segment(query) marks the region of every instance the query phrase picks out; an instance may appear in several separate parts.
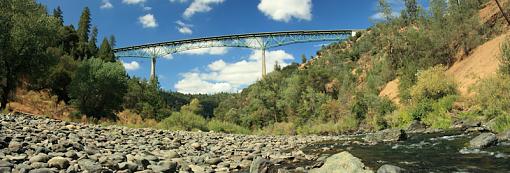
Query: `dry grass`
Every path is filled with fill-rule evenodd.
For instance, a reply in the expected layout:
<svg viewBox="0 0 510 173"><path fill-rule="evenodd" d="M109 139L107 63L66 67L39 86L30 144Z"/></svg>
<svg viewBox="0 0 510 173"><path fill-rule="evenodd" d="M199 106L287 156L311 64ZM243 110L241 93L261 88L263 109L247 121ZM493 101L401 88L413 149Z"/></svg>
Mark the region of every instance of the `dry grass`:
<svg viewBox="0 0 510 173"><path fill-rule="evenodd" d="M67 105L62 101L58 101L57 96L51 95L49 91L45 90L39 91L28 91L24 89L18 89L16 92L16 96L13 102L9 102L9 109L16 112L23 112L32 114L45 116L50 118L64 120L72 121L71 113L75 111L74 109Z"/></svg>

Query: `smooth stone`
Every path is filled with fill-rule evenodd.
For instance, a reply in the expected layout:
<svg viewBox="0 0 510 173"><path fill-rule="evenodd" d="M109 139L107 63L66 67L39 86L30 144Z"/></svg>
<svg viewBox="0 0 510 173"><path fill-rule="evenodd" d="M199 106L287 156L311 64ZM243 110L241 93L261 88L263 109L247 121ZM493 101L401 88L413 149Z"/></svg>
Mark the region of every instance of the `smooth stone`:
<svg viewBox="0 0 510 173"><path fill-rule="evenodd" d="M355 157L351 154L345 151L340 153L333 155L326 159L326 160L323 165L319 168L313 169L308 172L311 173L347 173L345 172L354 173L373 173L373 171L368 168L362 163L360 159Z"/></svg>
<svg viewBox="0 0 510 173"><path fill-rule="evenodd" d="M0 173L11 173L11 169L12 171L11 167L0 167Z"/></svg>
<svg viewBox="0 0 510 173"><path fill-rule="evenodd" d="M82 170L85 170L89 172L99 172L103 169L102 166L89 159L78 160L78 164Z"/></svg>
<svg viewBox="0 0 510 173"><path fill-rule="evenodd" d="M221 162L221 159L219 158L209 158L211 159L206 159L205 162L206 163L210 165L215 165Z"/></svg>
<svg viewBox="0 0 510 173"><path fill-rule="evenodd" d="M382 165L377 171L377 173L401 173L406 171L406 170L397 166L386 164L384 165Z"/></svg>
<svg viewBox="0 0 510 173"><path fill-rule="evenodd" d="M133 172L137 170L138 169L138 165L136 163L130 162L123 162L118 164L119 169L124 170L126 169L131 171Z"/></svg>
<svg viewBox="0 0 510 173"><path fill-rule="evenodd" d="M4 160L0 160L0 167L14 167L12 166L14 165L9 162Z"/></svg>
<svg viewBox="0 0 510 173"><path fill-rule="evenodd" d="M39 154L30 158L29 161L30 163L39 162L46 162L50 159L48 155L44 153L39 153Z"/></svg>
<svg viewBox="0 0 510 173"><path fill-rule="evenodd" d="M191 146L193 148L196 150L200 150L201 149L201 145L198 143L192 143Z"/></svg>
<svg viewBox="0 0 510 173"><path fill-rule="evenodd" d="M37 169L34 169L29 171L29 173L57 173L58 171L54 169L46 168L41 168Z"/></svg>
<svg viewBox="0 0 510 173"><path fill-rule="evenodd" d="M250 169L250 173L268 173L275 172L277 171L274 164L270 161L266 159L259 157L258 156L251 164Z"/></svg>
<svg viewBox="0 0 510 173"><path fill-rule="evenodd" d="M68 159L61 157L57 156L59 157L54 157L48 161L48 163L50 167L54 167L60 169L67 169L67 166L68 168L70 164Z"/></svg>
<svg viewBox="0 0 510 173"><path fill-rule="evenodd" d="M407 135L404 130L400 129L384 129L386 130L379 131L371 134L367 134L365 138L363 138L367 141L372 142L380 142L397 141L401 141L407 139Z"/></svg>
<svg viewBox="0 0 510 173"><path fill-rule="evenodd" d="M495 134L491 133L483 133L474 138L469 142L471 148L484 148L488 147L497 143L497 139Z"/></svg>

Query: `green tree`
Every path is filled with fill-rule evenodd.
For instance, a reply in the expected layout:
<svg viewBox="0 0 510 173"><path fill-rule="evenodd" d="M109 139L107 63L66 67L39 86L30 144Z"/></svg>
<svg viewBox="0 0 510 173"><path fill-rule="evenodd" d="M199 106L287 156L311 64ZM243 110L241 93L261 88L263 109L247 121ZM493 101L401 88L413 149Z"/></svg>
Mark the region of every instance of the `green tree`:
<svg viewBox="0 0 510 173"><path fill-rule="evenodd" d="M63 12L60 7L59 5L58 7L53 10L53 18L54 16L57 20L58 19L60 26L63 26L64 25Z"/></svg>
<svg viewBox="0 0 510 173"><path fill-rule="evenodd" d="M91 20L90 11L88 7L85 7L82 12L78 25L78 27L77 31L80 42L87 42L89 41L89 37L91 25Z"/></svg>
<svg viewBox="0 0 510 173"><path fill-rule="evenodd" d="M93 27L91 34L90 39L88 43L89 51L91 55L96 55L98 53L98 49L96 44L97 40L98 31L97 27Z"/></svg>
<svg viewBox="0 0 510 173"><path fill-rule="evenodd" d="M127 75L121 63L104 62L100 59L90 59L83 62L77 69L75 77L70 85L70 91L71 103L77 107L83 113L87 115L98 119L104 117L113 118L113 113L120 110L122 106L123 97L127 90Z"/></svg>
<svg viewBox="0 0 510 173"><path fill-rule="evenodd" d="M110 62L115 62L116 60L115 56L112 49L110 45L110 42L105 38L104 38L102 43L101 44L100 49L99 49L97 57L105 61Z"/></svg>
<svg viewBox="0 0 510 173"><path fill-rule="evenodd" d="M402 17L407 24L409 24L415 22L418 18L419 14L417 1L415 0L404 0L405 5L405 9L402 12Z"/></svg>
<svg viewBox="0 0 510 173"><path fill-rule="evenodd" d="M54 43L56 39L57 27L57 20L49 16L43 6L38 4L32 0L27 1L15 0L3 0L0 5L0 16L2 19L0 22L1 38L2 42L1 46L2 52L0 56L0 66L2 66L0 73L0 88L2 88L0 108L5 108L11 92L15 90L21 76L31 79L36 79L35 76L43 74L49 67L50 57L46 52L47 48Z"/></svg>

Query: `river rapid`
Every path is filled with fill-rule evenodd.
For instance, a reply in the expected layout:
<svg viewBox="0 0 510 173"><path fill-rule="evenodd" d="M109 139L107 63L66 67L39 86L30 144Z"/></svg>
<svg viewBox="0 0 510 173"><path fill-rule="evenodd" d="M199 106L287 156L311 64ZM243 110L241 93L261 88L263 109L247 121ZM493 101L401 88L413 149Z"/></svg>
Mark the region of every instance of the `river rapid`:
<svg viewBox="0 0 510 173"><path fill-rule="evenodd" d="M479 133L473 133L469 134L459 131L442 132L425 134L420 133L410 134L407 140L395 142L380 143L373 145L367 144L362 140L363 136L355 136L351 139L347 141L331 141L319 143L302 149L306 154L318 154L324 157L344 151L347 151L356 157L360 158L364 164L374 170L385 164L391 164L405 169L412 172L510 172L510 142L501 142L497 145L484 149L468 149L469 141L475 137ZM314 164L312 163L302 163L305 164Z"/></svg>

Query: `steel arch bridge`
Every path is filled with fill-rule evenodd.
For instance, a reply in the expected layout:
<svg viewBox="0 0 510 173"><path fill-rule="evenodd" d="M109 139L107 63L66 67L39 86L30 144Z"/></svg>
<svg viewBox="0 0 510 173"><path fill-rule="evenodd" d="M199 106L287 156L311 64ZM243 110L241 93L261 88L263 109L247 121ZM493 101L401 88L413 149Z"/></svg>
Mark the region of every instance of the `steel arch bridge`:
<svg viewBox="0 0 510 173"><path fill-rule="evenodd" d="M265 54L265 50L276 47L299 43L329 41L341 41L346 39L350 36L353 36L361 30L314 30L310 31L295 31L273 32L242 34L190 39L165 42L148 44L118 48L114 49L113 51L116 57L132 57L147 58L151 59L151 79L154 79L155 75L155 69L156 59L163 56L189 50L214 47L231 47L246 48L262 50L261 59L262 57L262 76L264 77L266 73Z"/></svg>

